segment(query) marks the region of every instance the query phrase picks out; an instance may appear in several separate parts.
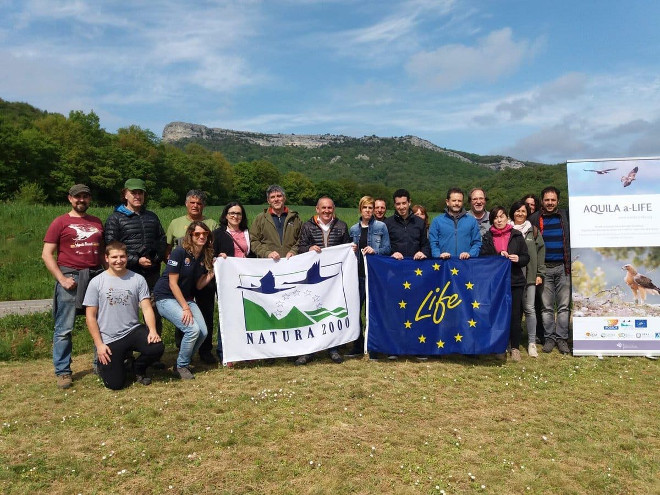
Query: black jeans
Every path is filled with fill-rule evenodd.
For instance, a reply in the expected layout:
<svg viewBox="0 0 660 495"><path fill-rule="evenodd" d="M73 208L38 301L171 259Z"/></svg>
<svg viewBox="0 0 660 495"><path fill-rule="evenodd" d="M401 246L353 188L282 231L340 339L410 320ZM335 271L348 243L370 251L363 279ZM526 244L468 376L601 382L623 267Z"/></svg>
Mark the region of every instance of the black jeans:
<svg viewBox="0 0 660 495"><path fill-rule="evenodd" d="M99 374L107 388L114 390L118 390L123 388L126 378L126 370L123 361L135 351L140 353L135 361L134 368L136 374L145 375L146 368L160 359L164 351L164 345L162 341L157 343L147 343L148 330L145 325L140 325L128 335L116 341L107 344L112 353L110 362L106 365L99 363Z"/></svg>

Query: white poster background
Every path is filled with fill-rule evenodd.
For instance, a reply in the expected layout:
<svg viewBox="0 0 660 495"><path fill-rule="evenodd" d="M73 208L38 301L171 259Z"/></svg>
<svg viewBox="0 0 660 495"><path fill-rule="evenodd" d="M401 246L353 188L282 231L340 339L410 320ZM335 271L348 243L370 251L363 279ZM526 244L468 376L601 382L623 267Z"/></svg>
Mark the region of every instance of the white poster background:
<svg viewBox="0 0 660 495"><path fill-rule="evenodd" d="M571 240L571 249L609 247L649 247L660 246L660 164L660 157L644 158L603 159L567 162ZM660 318L648 316L642 311L634 316L617 314L613 312L598 317L573 315L573 355L627 355L660 356ZM573 262L580 255L572 254Z"/></svg>
<svg viewBox="0 0 660 495"><path fill-rule="evenodd" d="M308 354L344 344L356 340L360 330L359 314L360 308L357 272L357 259L350 244L322 249L321 253L310 252L277 261L265 259L218 258L214 266L218 292L219 315L224 363L256 359L284 357ZM289 326L288 321L295 321L297 325Z"/></svg>

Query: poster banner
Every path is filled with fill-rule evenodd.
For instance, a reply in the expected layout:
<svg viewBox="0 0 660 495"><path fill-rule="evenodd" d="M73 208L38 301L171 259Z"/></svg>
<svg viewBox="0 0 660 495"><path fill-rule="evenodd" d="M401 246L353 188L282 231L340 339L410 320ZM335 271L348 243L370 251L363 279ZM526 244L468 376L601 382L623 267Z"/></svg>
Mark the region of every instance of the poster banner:
<svg viewBox="0 0 660 495"><path fill-rule="evenodd" d="M367 256L367 322L366 343L368 351L396 355L488 354L505 352L509 338L511 307L510 262L500 256L491 256L466 260L455 259L447 260L434 259L417 261L410 259L399 260L381 256Z"/></svg>
<svg viewBox="0 0 660 495"><path fill-rule="evenodd" d="M574 355L631 355L660 356L660 271L660 158L626 158L597 160L571 161L567 162L571 239Z"/></svg>
<svg viewBox="0 0 660 495"><path fill-rule="evenodd" d="M277 261L262 259L217 258L214 266L218 292L219 315L224 363L256 359L295 356L312 353L356 340L360 332L359 315L360 308L357 272L357 259L350 244L323 249L321 253L310 252Z"/></svg>

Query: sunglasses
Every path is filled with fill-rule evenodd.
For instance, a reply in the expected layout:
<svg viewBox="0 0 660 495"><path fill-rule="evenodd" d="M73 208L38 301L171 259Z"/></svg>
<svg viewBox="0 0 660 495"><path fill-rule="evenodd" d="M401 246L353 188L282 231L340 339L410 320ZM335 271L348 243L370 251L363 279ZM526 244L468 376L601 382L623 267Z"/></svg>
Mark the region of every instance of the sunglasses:
<svg viewBox="0 0 660 495"><path fill-rule="evenodd" d="M207 231L203 232L193 232L192 235L193 237L198 238L204 236L204 237L208 237L209 233L210 232Z"/></svg>

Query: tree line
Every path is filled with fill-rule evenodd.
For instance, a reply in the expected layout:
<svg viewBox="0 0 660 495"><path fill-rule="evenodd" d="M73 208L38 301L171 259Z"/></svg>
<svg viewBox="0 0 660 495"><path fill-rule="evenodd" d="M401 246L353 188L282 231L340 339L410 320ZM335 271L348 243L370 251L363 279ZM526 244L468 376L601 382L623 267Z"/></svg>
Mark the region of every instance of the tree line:
<svg viewBox="0 0 660 495"><path fill-rule="evenodd" d="M363 194L390 199L393 191L402 186L412 192L414 202L423 204L431 211L442 211L447 185L469 188L478 185L486 188L491 204L508 204L528 192L537 193L549 183L566 190L565 166L538 166L492 173L469 171L459 165L448 165L440 171L429 169L436 165L428 164L428 156L415 149L388 151L397 161L387 165L388 177L379 178L372 167L366 165L364 175L353 168L352 175L339 172L339 168L316 157L305 160L295 156L296 150L279 150L272 161L273 149L265 150L260 157L256 148L250 155L237 156L229 151L236 160L231 164L222 152L202 142L164 143L152 131L132 125L110 134L101 127L99 117L93 112L71 111L68 116L39 110L26 103L11 103L0 99L0 200L51 204L63 202L71 183L86 183L93 189L95 204L111 205L119 203L119 192L127 178L138 177L146 181L151 202L161 206L181 206L188 190L195 188L208 192L209 204L221 205L235 198L247 205L264 203L264 192L269 184L279 183L286 189L289 204L313 205L319 196L330 195L340 207L355 207ZM429 171L434 174L436 186L429 185Z"/></svg>

